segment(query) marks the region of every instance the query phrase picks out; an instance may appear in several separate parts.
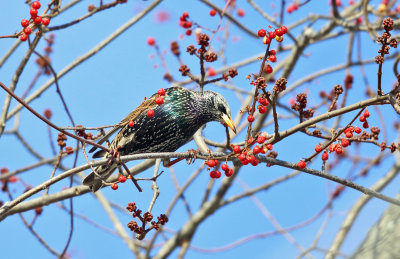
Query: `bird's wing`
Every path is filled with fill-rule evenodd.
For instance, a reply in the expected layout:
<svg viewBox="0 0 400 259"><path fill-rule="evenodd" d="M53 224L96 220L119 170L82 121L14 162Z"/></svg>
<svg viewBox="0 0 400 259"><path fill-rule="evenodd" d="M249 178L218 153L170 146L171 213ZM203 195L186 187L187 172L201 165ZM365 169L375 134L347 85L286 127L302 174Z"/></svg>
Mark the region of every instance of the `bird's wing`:
<svg viewBox="0 0 400 259"><path fill-rule="evenodd" d="M141 103L139 106L130 113L118 124L112 129L105 134L97 143L101 145L102 144L113 134L118 130L124 127L125 126L132 120L134 121L141 114L149 109L153 109L158 106L155 102L155 100L158 95L155 94ZM104 150L102 150L97 152L92 156L95 158L101 157L105 154ZM120 131L114 139L119 140L122 136L122 131ZM89 150L89 154L90 153L94 152L97 148L98 147L93 147Z"/></svg>

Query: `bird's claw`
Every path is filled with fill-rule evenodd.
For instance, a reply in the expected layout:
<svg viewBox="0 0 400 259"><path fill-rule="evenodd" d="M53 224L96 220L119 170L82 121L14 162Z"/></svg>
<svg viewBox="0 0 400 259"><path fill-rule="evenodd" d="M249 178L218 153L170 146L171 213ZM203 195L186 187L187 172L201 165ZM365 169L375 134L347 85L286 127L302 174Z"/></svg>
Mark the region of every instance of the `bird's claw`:
<svg viewBox="0 0 400 259"><path fill-rule="evenodd" d="M109 152L111 156L108 161L108 165L111 165L113 161L114 158L116 158L117 162L120 163L120 153L118 151L119 147L118 147L114 149L110 149L110 152Z"/></svg>

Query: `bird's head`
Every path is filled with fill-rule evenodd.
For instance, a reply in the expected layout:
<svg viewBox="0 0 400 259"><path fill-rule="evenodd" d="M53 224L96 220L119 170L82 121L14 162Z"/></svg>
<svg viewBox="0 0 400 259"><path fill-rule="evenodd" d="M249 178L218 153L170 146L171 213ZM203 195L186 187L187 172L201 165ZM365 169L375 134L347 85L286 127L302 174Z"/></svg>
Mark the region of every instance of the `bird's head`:
<svg viewBox="0 0 400 259"><path fill-rule="evenodd" d="M230 108L227 102L223 96L215 92L211 91L204 91L204 94L208 102L209 111L212 115L213 119L227 125L228 127L232 129L232 131L236 133L236 129L231 117L231 113Z"/></svg>

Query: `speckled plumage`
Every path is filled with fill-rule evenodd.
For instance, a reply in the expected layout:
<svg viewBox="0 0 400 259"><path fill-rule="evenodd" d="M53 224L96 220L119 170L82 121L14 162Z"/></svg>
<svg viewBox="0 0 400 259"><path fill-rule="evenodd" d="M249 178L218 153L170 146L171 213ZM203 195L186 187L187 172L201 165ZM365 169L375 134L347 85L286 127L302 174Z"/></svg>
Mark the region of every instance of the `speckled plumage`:
<svg viewBox="0 0 400 259"><path fill-rule="evenodd" d="M234 131L234 127L231 118L229 106L226 101L220 94L210 91L199 92L190 90L180 87L172 87L165 90L164 104L160 105L155 104L154 99L159 96L155 94L143 103L126 117L118 126L109 132L113 133L122 128L110 144L110 148L117 148L120 155L134 154L156 152L173 152L189 141L197 130L206 123L212 121L219 121L228 124ZM83 184L90 186L94 192L102 186L102 180L92 173L83 181ZM102 176L104 180L110 176L117 166L113 164L101 166L96 168L96 173ZM109 157L110 155L101 150L96 153L93 157ZM146 111L151 108L155 113L154 117L148 117ZM127 122L134 120L134 126L130 127ZM103 140L112 134L107 134L99 143L105 142Z"/></svg>

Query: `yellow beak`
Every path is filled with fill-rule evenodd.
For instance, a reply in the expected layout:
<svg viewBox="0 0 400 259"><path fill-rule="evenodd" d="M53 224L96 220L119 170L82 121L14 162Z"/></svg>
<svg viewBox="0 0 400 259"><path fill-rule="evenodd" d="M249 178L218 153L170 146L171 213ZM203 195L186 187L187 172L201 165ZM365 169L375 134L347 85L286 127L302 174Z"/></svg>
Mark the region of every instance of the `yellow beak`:
<svg viewBox="0 0 400 259"><path fill-rule="evenodd" d="M236 129L234 123L230 117L225 114L224 115L223 113L222 118L228 127L232 129L233 132L236 133Z"/></svg>

